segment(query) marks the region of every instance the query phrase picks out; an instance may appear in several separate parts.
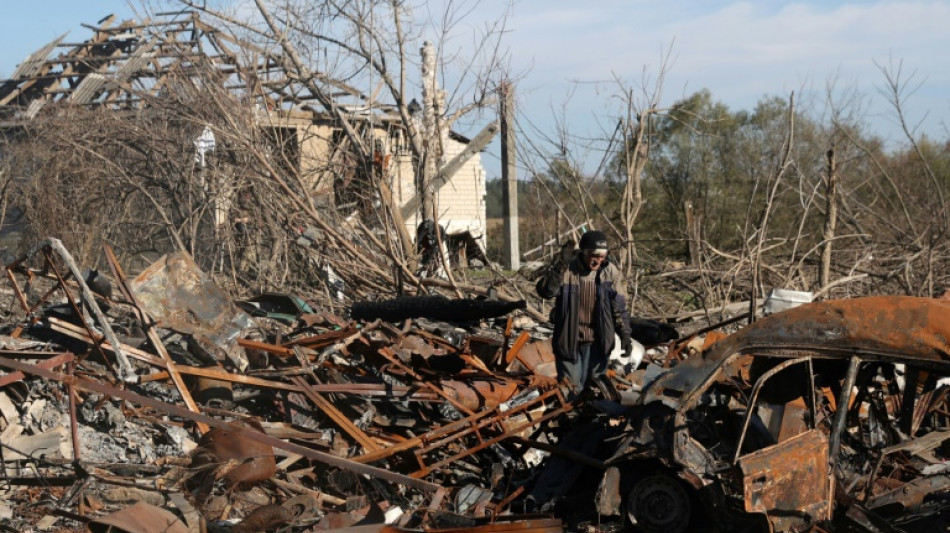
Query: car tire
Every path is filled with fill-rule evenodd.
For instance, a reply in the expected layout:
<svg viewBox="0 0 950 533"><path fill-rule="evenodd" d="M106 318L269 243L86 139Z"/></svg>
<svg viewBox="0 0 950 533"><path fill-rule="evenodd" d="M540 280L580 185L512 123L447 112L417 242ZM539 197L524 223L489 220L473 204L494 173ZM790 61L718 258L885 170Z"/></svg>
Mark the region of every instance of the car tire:
<svg viewBox="0 0 950 533"><path fill-rule="evenodd" d="M638 481L629 492L626 502L627 517L637 528L645 533L684 533L689 531L693 511L691 498L685 487L676 480L666 475L651 475Z"/></svg>

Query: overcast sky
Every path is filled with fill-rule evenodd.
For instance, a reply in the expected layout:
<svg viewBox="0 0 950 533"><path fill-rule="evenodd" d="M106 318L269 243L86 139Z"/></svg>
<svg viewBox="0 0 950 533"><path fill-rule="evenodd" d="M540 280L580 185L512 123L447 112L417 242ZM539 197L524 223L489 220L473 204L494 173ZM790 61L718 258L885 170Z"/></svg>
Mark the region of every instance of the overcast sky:
<svg viewBox="0 0 950 533"><path fill-rule="evenodd" d="M721 0L597 0L585 3L575 0L513 0L506 42L511 51L513 71L527 73L518 86L520 110L540 125L551 125L554 112L579 132L592 134L613 121L614 112L609 81L615 77L634 85L658 74L663 53L672 52L661 104L667 105L704 87L733 110L750 109L765 96L786 96L794 90L804 104L818 107L828 81L837 78L839 87L853 88L868 100L873 130L884 137L898 138L878 90L885 80L877 66L903 62L904 77L912 75L918 88L908 99L907 111L911 122L924 121L921 130L944 140L950 118L950 30L950 1L866 1L806 0L795 2L760 0L745 2ZM124 0L37 0L9 2L0 23L0 78L8 76L25 56L60 34L70 30L69 40L86 39L90 34L79 23L94 23L110 12L127 19L133 13ZM487 20L496 18L509 3L503 0L485 0L476 15Z"/></svg>

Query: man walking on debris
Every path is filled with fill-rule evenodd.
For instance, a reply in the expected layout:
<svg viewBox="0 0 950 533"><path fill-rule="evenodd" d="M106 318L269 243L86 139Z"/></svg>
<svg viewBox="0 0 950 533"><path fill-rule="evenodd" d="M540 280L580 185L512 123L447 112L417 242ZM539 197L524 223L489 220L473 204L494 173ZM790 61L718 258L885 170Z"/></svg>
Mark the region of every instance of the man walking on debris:
<svg viewBox="0 0 950 533"><path fill-rule="evenodd" d="M624 357L631 355L632 345L624 287L619 270L609 261L607 236L599 231L588 231L581 237L579 253L569 249L567 256L558 257L546 273L537 283L537 292L543 298L556 298L552 314L554 328L552 344L555 357L558 380L571 386L568 399L572 400L606 371L608 355L615 345L615 334L620 336Z"/></svg>

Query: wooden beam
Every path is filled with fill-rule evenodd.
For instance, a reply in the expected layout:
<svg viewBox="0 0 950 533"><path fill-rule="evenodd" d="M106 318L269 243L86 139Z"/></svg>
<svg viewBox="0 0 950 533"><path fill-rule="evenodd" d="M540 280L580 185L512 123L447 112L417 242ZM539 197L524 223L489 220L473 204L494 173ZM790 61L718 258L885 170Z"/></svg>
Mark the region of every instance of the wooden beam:
<svg viewBox="0 0 950 533"><path fill-rule="evenodd" d="M433 180L432 187L436 194L455 174L470 159L488 145L499 130L498 122L492 122L480 131L469 143L465 149L440 169L437 177ZM404 218L409 218L421 207L421 200L418 193L399 209Z"/></svg>

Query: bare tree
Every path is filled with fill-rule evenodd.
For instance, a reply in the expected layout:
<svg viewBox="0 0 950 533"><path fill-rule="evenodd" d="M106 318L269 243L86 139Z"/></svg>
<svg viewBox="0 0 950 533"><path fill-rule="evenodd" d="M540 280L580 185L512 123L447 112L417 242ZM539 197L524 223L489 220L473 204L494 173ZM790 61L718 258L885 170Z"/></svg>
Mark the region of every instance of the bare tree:
<svg viewBox="0 0 950 533"><path fill-rule="evenodd" d="M230 25L240 28L261 40L278 45L282 53L273 56L291 76L300 81L316 98L323 110L331 115L345 133L357 165L364 175L370 175L376 151L370 134L373 117L388 114L388 119L397 118L413 157L419 191L426 197L421 204L424 218L438 218L431 201L432 183L442 164L442 142L455 121L476 109L493 107L495 100L495 82L503 76L505 57L499 45L506 21L504 17L487 27L474 39L480 45L467 53L445 58L447 42L458 31L461 19L475 10L470 4L447 2L433 37L438 42L423 44L423 21L414 14L408 3L386 0L329 1L321 3L287 2L275 5L255 0L259 23L253 22L254 17L237 18L221 9L213 9L202 3L180 0L184 5L201 10ZM376 183L392 226L401 237L398 255L411 254L411 243L398 207L393 205L392 193L385 179L376 179ZM367 88L346 104L340 101L330 80L345 80L348 84ZM449 64L463 55L469 59L451 74L457 84L451 91L438 88L438 73L444 78ZM425 120L417 119L413 105L415 92L419 90L425 103ZM370 129L360 128L357 121L368 116ZM462 95L475 97L468 101L461 101ZM416 53L422 50L422 67ZM434 7L423 3L424 10Z"/></svg>

